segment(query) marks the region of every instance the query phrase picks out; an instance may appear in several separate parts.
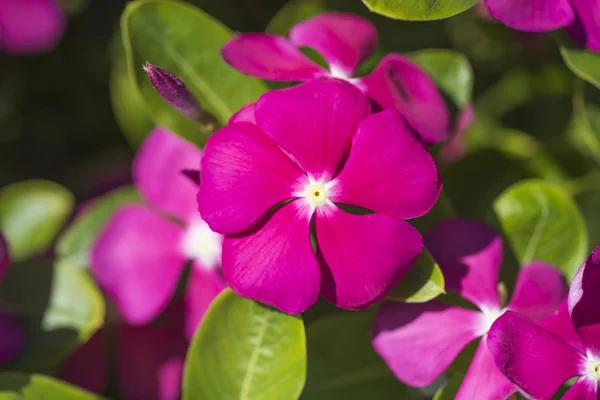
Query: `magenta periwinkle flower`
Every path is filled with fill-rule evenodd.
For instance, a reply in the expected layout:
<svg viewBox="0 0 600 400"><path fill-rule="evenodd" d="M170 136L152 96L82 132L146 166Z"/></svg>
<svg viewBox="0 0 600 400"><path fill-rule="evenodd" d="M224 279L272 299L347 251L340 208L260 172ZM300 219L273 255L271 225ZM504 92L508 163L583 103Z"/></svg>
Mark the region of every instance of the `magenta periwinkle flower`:
<svg viewBox="0 0 600 400"><path fill-rule="evenodd" d="M570 400L597 400L599 395L600 366L600 247L596 247L576 275L571 285L566 306L561 308L557 314L537 324L522 313L508 311L495 322L490 330L488 344L498 366L523 392L537 399L550 399L564 382L574 377L579 377L563 398Z"/></svg>
<svg viewBox="0 0 600 400"><path fill-rule="evenodd" d="M23 55L32 55L46 52L53 49L61 39L66 27L67 18L58 1L54 0L0 0L0 48L10 54Z"/></svg>
<svg viewBox="0 0 600 400"><path fill-rule="evenodd" d="M111 297L124 320L130 324L139 325L148 323L162 311L171 299L186 264L191 261L192 268L186 292L187 320L187 332L190 337L213 299L226 287L220 274L222 236L211 230L198 214L195 198L199 186L181 171L197 169L202 155L200 149L165 129L155 128L146 139L140 148L133 162L133 181L147 204L128 204L119 208L100 233L92 249L91 270L99 284Z"/></svg>
<svg viewBox="0 0 600 400"><path fill-rule="evenodd" d="M550 31L577 25L583 35L583 41L586 47L595 51L600 51L600 2L596 0L483 0L484 3L491 15L506 25L515 29L532 32Z"/></svg>
<svg viewBox="0 0 600 400"><path fill-rule="evenodd" d="M293 26L290 31L289 39L277 35L252 33L238 35L227 43L222 52L223 58L236 69L246 74L268 80L281 81L303 81L323 77L332 77L347 80L355 85L384 108L396 108L426 143L437 143L449 137L449 112L439 91L434 83L422 69L408 58L398 54L387 54L371 74L357 78L353 76L360 63L366 59L377 45L377 32L375 26L366 19L350 14L336 13L324 13ZM300 47L310 47L320 53L328 64L329 69L324 68L312 61L300 51Z"/></svg>
<svg viewBox="0 0 600 400"><path fill-rule="evenodd" d="M388 110L372 115L368 98L353 85L339 79L316 79L298 86L266 93L257 102L253 116L245 113L249 121L233 122L216 133L208 140L201 166L201 185L198 197L200 213L213 231L228 235L223 242L223 277L236 293L276 307L288 313L300 313L315 303L320 293L337 306L348 309L358 309L366 307L383 298L411 266L422 250L422 239L418 231L403 220L420 216L429 211L439 196L442 184L434 160L397 111ZM339 205L349 205L369 210L368 215L356 215L343 210ZM316 254L311 243L311 230L314 223Z"/></svg>
<svg viewBox="0 0 600 400"><path fill-rule="evenodd" d="M506 309L517 311L535 320L543 319L556 311L566 294L566 286L558 270L548 265L537 262L521 267L512 299L505 308L500 304L498 292L498 278L503 256L502 242L500 236L486 226L473 220L445 220L424 238L425 246L429 250L443 272L448 291L459 295L476 306L479 310L468 309L435 300L421 304L387 303L381 308L375 320L373 346L400 381L412 386L422 387L432 384L446 370L461 351L472 341L481 338L475 355L455 399L506 399L517 390L496 366L487 344L489 327Z"/></svg>

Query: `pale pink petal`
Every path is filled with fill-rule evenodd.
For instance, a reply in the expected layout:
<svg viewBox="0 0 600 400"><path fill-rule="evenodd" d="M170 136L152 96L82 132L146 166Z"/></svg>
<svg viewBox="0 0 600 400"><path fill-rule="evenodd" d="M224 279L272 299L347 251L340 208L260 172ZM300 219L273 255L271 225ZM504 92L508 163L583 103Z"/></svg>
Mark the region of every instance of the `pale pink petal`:
<svg viewBox="0 0 600 400"><path fill-rule="evenodd" d="M596 247L587 259L583 266L578 271L571 284L568 301L569 310L574 327L578 332L586 348L592 351L593 354L600 355L600 251L600 247Z"/></svg>
<svg viewBox="0 0 600 400"><path fill-rule="evenodd" d="M326 60L334 76L339 74L347 78L352 77L359 64L372 52L377 43L377 30L371 22L364 18L351 14L333 12L329 13L322 13L314 17L299 23L290 29L290 40L294 45L310 47L318 51Z"/></svg>
<svg viewBox="0 0 600 400"><path fill-rule="evenodd" d="M408 127L398 112L394 110L387 110L368 117L360 123L357 132L353 137L351 150L347 161L342 171L336 179L336 185L332 191L331 201L362 207L378 213L390 214L403 219L419 217L429 211L437 200L442 187L442 182L436 165L432 156Z"/></svg>
<svg viewBox="0 0 600 400"><path fill-rule="evenodd" d="M443 273L445 280L446 289L456 293L483 309L500 309L497 289L499 272L502 261L503 255L502 242L500 236L490 228L474 220L462 219L451 219L442 222L428 234L424 238L425 245L439 265Z"/></svg>
<svg viewBox="0 0 600 400"><path fill-rule="evenodd" d="M0 342L0 367L7 365L17 357L24 348L26 343L26 333L24 327L17 318L4 312L0 311L0 335L2 339Z"/></svg>
<svg viewBox="0 0 600 400"><path fill-rule="evenodd" d="M568 301L566 298L559 308L551 316L536 322L539 325L558 337L566 343L584 355L585 351L583 344L579 335L573 326L568 308Z"/></svg>
<svg viewBox="0 0 600 400"><path fill-rule="evenodd" d="M371 74L361 79L358 84L362 87L367 95L372 98L384 108L395 108L406 118L410 125L422 139L425 143L437 143L448 138L450 134L450 115L442 96L435 84L427 74L419 66L409 59L398 54L388 54Z"/></svg>
<svg viewBox="0 0 600 400"><path fill-rule="evenodd" d="M190 273L185 294L185 333L189 341L193 336L202 319L212 302L222 290L227 287L219 270L215 268L210 268L199 263L195 262Z"/></svg>
<svg viewBox="0 0 600 400"><path fill-rule="evenodd" d="M398 378L403 382L411 386L424 387L434 382L449 366L464 347L480 335L481 313L444 304L435 300L420 304L394 303L389 302L383 305L379 311L374 323L374 333L373 346L375 350L383 359Z"/></svg>
<svg viewBox="0 0 600 400"><path fill-rule="evenodd" d="M518 312L535 321L538 321L552 315L559 307L566 297L568 290L564 279L558 269L550 265L540 262L533 262L520 269L516 285L513 296L508 306L508 309Z"/></svg>
<svg viewBox="0 0 600 400"><path fill-rule="evenodd" d="M555 30L570 25L573 21L575 16L569 0L483 0L490 14L504 24L515 29L534 32L547 31Z"/></svg>
<svg viewBox="0 0 600 400"><path fill-rule="evenodd" d="M299 181L307 178L297 165L270 139L255 125L248 122L239 122L227 126L221 129L208 140L201 166L201 186L198 195L198 202L200 214L213 231L225 234L234 234L248 229L276 204L291 198Z"/></svg>
<svg viewBox="0 0 600 400"><path fill-rule="evenodd" d="M585 378L579 378L576 382L567 392L562 398L561 400L598 400L598 383Z"/></svg>
<svg viewBox="0 0 600 400"><path fill-rule="evenodd" d="M579 375L582 363L585 362L585 358L575 350L550 333L522 315L511 311L507 311L496 320L488 334L488 347L494 358L499 369L522 390L535 398L544 399L550 399L561 385L569 379Z"/></svg>
<svg viewBox="0 0 600 400"><path fill-rule="evenodd" d="M67 17L56 0L0 0L0 45L7 53L21 55L30 55L47 52L55 47L63 36L67 21Z"/></svg>
<svg viewBox="0 0 600 400"><path fill-rule="evenodd" d="M230 118L229 123L231 124L237 122L250 122L256 124L254 115L256 103L251 103L244 106L239 110Z"/></svg>
<svg viewBox="0 0 600 400"><path fill-rule="evenodd" d="M183 320L180 310L170 310L177 307L171 307L154 323L138 327L124 325L120 327L118 337L117 360L118 384L124 398L128 400L179 400L181 395L182 377L187 345L183 330ZM181 307L175 301L175 306Z"/></svg>
<svg viewBox="0 0 600 400"><path fill-rule="evenodd" d="M10 264L10 258L8 245L4 236L0 231L0 282L2 281L7 271Z"/></svg>
<svg viewBox="0 0 600 400"><path fill-rule="evenodd" d="M278 36L259 33L249 33L236 36L225 45L222 51L222 55L225 61L234 68L245 74L267 80L284 81L303 81L329 75L326 70L312 61L286 39Z"/></svg>
<svg viewBox="0 0 600 400"><path fill-rule="evenodd" d="M318 247L318 257L322 273L321 289L323 296L338 307L349 309L362 309L384 298L400 279L413 265L414 261L423 250L422 239L418 231L408 223L395 217L381 214L357 215L348 213L330 204L316 211L316 232Z"/></svg>
<svg viewBox="0 0 600 400"><path fill-rule="evenodd" d="M487 345L487 336L483 336L479 344L474 357L468 369L464 379L454 400L468 400L495 399L499 400L508 399L510 395L514 394L517 390L514 384L504 376L502 372L497 367Z"/></svg>
<svg viewBox="0 0 600 400"><path fill-rule="evenodd" d="M353 84L335 79L318 79L287 89L266 92L257 103L255 114L257 124L281 147L295 157L308 174L316 180L322 179L327 180L334 176L350 147L351 141L359 123L370 114L370 102Z"/></svg>
<svg viewBox="0 0 600 400"><path fill-rule="evenodd" d="M186 221L196 214L196 207L195 197L198 187L180 172L185 169L198 169L201 157L201 151L188 141L163 128L158 127L153 130L142 144L133 162L133 178L134 182L146 200L153 206L166 213Z"/></svg>
<svg viewBox="0 0 600 400"><path fill-rule="evenodd" d="M309 234L311 213L297 200L280 208L261 226L244 235L226 237L223 243L223 274L226 281L237 294L277 308L289 314L295 314L305 311L316 302L319 294L320 272L312 247Z"/></svg>
<svg viewBox="0 0 600 400"><path fill-rule="evenodd" d="M585 34L585 44L587 48L600 53L600 0L571 0Z"/></svg>
<svg viewBox="0 0 600 400"><path fill-rule="evenodd" d="M94 334L88 341L77 349L67 360L63 366L60 375L61 379L94 393L102 393L106 388L108 381L108 359L107 354L108 350L106 342L106 333L103 328Z"/></svg>
<svg viewBox="0 0 600 400"><path fill-rule="evenodd" d="M474 122L476 117L474 105L469 105L462 110L461 110L455 122L454 131L451 138L444 144L440 150L440 155L443 160L450 163L456 161L464 156L468 150L467 144L465 139L465 135Z"/></svg>
<svg viewBox="0 0 600 400"><path fill-rule="evenodd" d="M174 292L179 278L183 270L186 260L180 248L183 236L183 229L140 205L126 205L117 210L97 238L92 249L91 270L99 284L111 297L124 320L131 324L144 324L150 321L165 308Z"/></svg>

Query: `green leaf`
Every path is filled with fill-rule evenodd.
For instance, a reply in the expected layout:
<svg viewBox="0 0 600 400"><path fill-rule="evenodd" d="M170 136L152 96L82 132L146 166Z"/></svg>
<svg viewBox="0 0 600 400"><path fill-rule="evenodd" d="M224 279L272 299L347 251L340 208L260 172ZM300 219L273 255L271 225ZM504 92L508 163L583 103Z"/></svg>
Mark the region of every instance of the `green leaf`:
<svg viewBox="0 0 600 400"><path fill-rule="evenodd" d="M120 206L130 203L136 203L141 201L140 196L133 186L124 186L108 193L97 200L80 216L69 226L59 238L56 245L56 252L59 263L64 263L69 264L75 267L84 268L89 267L89 251L97 235L112 215Z"/></svg>
<svg viewBox="0 0 600 400"><path fill-rule="evenodd" d="M575 198L582 213L587 226L589 239L588 252L591 252L594 248L600 244L600 190L587 191L576 196ZM596 175L596 178L600 178L600 175Z"/></svg>
<svg viewBox="0 0 600 400"><path fill-rule="evenodd" d="M563 59L568 68L577 76L582 79L600 89L600 54L590 51L579 49L565 47L561 47L560 51Z"/></svg>
<svg viewBox="0 0 600 400"><path fill-rule="evenodd" d="M152 86L142 66L148 61L178 76L197 98L202 106L223 124L241 107L256 100L267 89L260 80L243 75L226 64L220 54L222 47L232 36L231 31L218 21L194 6L180 2L157 0L145 0L129 3L122 16L121 23L123 38L130 74L135 77L139 89L150 111L155 123L170 129L196 143L202 142L210 132L201 132L199 124L187 119L171 108Z"/></svg>
<svg viewBox="0 0 600 400"><path fill-rule="evenodd" d="M291 27L296 24L304 20L312 17L322 12L330 11L330 7L327 6L323 0L293 0L286 3L276 14L267 25L265 31L269 33L285 36L287 36Z"/></svg>
<svg viewBox="0 0 600 400"><path fill-rule="evenodd" d="M301 396L301 400L354 400L375 399L379 400L412 399L421 399L416 390L403 386L372 348L372 313L363 311L331 316L318 321L308 327L307 332L308 371L306 386Z"/></svg>
<svg viewBox="0 0 600 400"><path fill-rule="evenodd" d="M37 374L30 375L11 372L0 373L0 400L99 400L103 398L51 377Z"/></svg>
<svg viewBox="0 0 600 400"><path fill-rule="evenodd" d="M473 70L468 60L463 54L449 50L437 49L427 49L409 55L413 60L421 66L444 92L447 96L451 98L459 109L465 108L471 101L473 86Z"/></svg>
<svg viewBox="0 0 600 400"><path fill-rule="evenodd" d="M575 202L562 186L538 180L527 180L513 185L504 191L494 202L494 210L511 247L522 266L532 261L542 261L559 267L568 278L572 278L587 256L588 240L586 227L582 216Z"/></svg>
<svg viewBox="0 0 600 400"><path fill-rule="evenodd" d="M226 290L214 301L194 337L188 352L184 374L183 395L184 400L211 400L215 399L230 400L261 400L298 399L305 382L306 370L306 348L304 326L301 317L288 315L250 300L236 296L230 290Z"/></svg>
<svg viewBox="0 0 600 400"><path fill-rule="evenodd" d="M363 0L363 3L373 12L378 13L393 19L421 21L442 19L450 17L465 11L476 4L478 0Z"/></svg>
<svg viewBox="0 0 600 400"><path fill-rule="evenodd" d="M459 389L464 379L464 375L460 374L455 374L446 382L447 383L434 394L433 400L451 400L455 399Z"/></svg>
<svg viewBox="0 0 600 400"><path fill-rule="evenodd" d="M68 265L55 266L44 260L12 265L0 288L6 309L21 319L27 330L27 346L16 362L15 368L20 370L50 372L79 345L87 341L103 324L105 309L103 297L93 281L85 270L74 268Z"/></svg>
<svg viewBox="0 0 600 400"><path fill-rule="evenodd" d="M386 299L411 303L421 303L429 301L441 294L445 294L445 282L441 270L428 251L424 249L422 255L416 260L414 265L394 288Z"/></svg>
<svg viewBox="0 0 600 400"><path fill-rule="evenodd" d="M0 228L8 242L12 260L18 262L49 249L54 239L73 210L74 202L73 195L65 188L57 183L41 180L28 180L5 186L0 191Z"/></svg>

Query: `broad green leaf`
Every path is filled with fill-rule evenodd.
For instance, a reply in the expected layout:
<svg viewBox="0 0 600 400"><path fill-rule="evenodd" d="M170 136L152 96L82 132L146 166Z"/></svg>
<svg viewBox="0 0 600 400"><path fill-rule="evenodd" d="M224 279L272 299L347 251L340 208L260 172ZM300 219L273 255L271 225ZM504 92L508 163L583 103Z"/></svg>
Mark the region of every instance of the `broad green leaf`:
<svg viewBox="0 0 600 400"><path fill-rule="evenodd" d="M596 246L600 245L600 188L596 188L596 190L587 191L580 194L575 197L578 205L582 213L587 226L588 232L589 243L587 251L591 252ZM600 179L600 174L595 176Z"/></svg>
<svg viewBox="0 0 600 400"><path fill-rule="evenodd" d="M564 61L567 66L575 75L600 89L600 54L590 51L579 49L564 47L559 48Z"/></svg>
<svg viewBox="0 0 600 400"><path fill-rule="evenodd" d="M141 94L147 105L155 122L178 133L196 143L202 142L210 132L200 132L199 124L186 119L168 105L164 99L155 91L142 67L147 61L164 69L179 77L207 111L211 113L223 124L241 107L257 100L260 95L266 91L266 87L260 80L243 75L227 65L221 56L221 49L233 34L229 29L198 8L185 3L161 0L143 0L129 3L121 18L121 28L130 74L134 77Z"/></svg>
<svg viewBox="0 0 600 400"><path fill-rule="evenodd" d="M575 202L562 186L538 180L527 180L513 185L504 191L494 202L494 211L511 246L522 266L532 261L542 261L559 267L570 280L586 258L588 246L588 240L586 226L582 216Z"/></svg>
<svg viewBox="0 0 600 400"><path fill-rule="evenodd" d="M307 334L308 372L306 386L301 396L301 400L362 400L367 399L388 400L403 399L407 400L420 398L416 390L403 386L372 348L372 325L373 313L362 311L331 316L320 320L308 327Z"/></svg>
<svg viewBox="0 0 600 400"><path fill-rule="evenodd" d="M67 383L51 377L43 375L35 374L30 375L12 372L0 373L0 400L100 400L102 397L80 389Z"/></svg>
<svg viewBox="0 0 600 400"><path fill-rule="evenodd" d="M65 263L75 267L85 268L89 267L89 251L97 235L118 207L128 203L134 203L142 201L140 196L132 186L124 186L108 193L95 201L64 232L59 238L56 245L56 252L59 264Z"/></svg>
<svg viewBox="0 0 600 400"><path fill-rule="evenodd" d="M7 310L20 318L27 328L27 343L24 351L17 360L15 368L20 370L50 372L79 345L87 341L103 324L105 311L103 296L86 271L66 265L55 266L48 262L38 261L12 265L9 269L7 276L0 286L3 302Z"/></svg>
<svg viewBox="0 0 600 400"><path fill-rule="evenodd" d="M478 0L362 0L365 5L373 12L378 13L393 19L421 21L442 19L450 17L465 11L476 4Z"/></svg>
<svg viewBox="0 0 600 400"><path fill-rule="evenodd" d="M422 255L416 260L414 265L394 288L388 296L389 300L401 301L409 303L421 303L429 301L441 294L445 293L445 283L443 275L439 267L429 252L424 248Z"/></svg>
<svg viewBox="0 0 600 400"><path fill-rule="evenodd" d="M306 371L306 348L304 326L301 317L288 315L250 300L237 296L227 289L214 301L194 337L188 352L184 374L183 395L184 400L276 400L285 399L293 400L298 398L305 383Z"/></svg>
<svg viewBox="0 0 600 400"><path fill-rule="evenodd" d="M410 57L423 68L443 91L447 96L451 98L460 110L470 104L473 88L473 70L467 58L462 54L454 51L441 49L427 49L410 54Z"/></svg>
<svg viewBox="0 0 600 400"><path fill-rule="evenodd" d="M18 262L49 249L54 239L73 210L74 202L73 196L65 187L53 182L41 180L28 180L4 186L0 191L0 229L8 241L12 260Z"/></svg>

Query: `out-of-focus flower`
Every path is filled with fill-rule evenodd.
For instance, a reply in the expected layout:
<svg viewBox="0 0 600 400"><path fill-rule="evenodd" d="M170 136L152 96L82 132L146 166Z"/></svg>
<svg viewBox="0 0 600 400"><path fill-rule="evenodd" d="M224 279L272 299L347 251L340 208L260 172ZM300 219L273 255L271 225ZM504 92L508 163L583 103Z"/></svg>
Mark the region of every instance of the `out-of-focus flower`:
<svg viewBox="0 0 600 400"><path fill-rule="evenodd" d="M148 323L165 308L175 291L178 281L187 262L191 261L192 267L186 291L186 332L190 338L208 306L225 286L220 273L222 237L211 230L198 214L195 199L198 186L181 171L197 168L201 157L201 151L189 142L162 128L156 128L143 143L134 159L132 172L135 185L147 202L143 205L131 204L120 207L112 217L99 235L92 249L91 270L100 285L114 301L119 312L128 324L141 325Z"/></svg>
<svg viewBox="0 0 600 400"><path fill-rule="evenodd" d="M474 122L476 117L473 105L469 105L463 109L458 116L455 123L455 128L452 137L444 144L440 150L441 159L447 162L454 162L463 157L468 150L465 135Z"/></svg>
<svg viewBox="0 0 600 400"><path fill-rule="evenodd" d="M596 51L600 51L600 1L594 0L482 0L490 14L504 24L515 29L531 32L539 32L556 30L561 28L570 27L572 32L577 31L575 38L584 43L587 48Z"/></svg>
<svg viewBox="0 0 600 400"><path fill-rule="evenodd" d="M523 313L508 311L494 323L489 333L488 345L499 369L523 391L537 399L550 399L564 382L574 377L580 377L562 399L573 400L597 399L599 394L600 370L600 285L600 247L597 247L577 273L570 287L567 307L562 307L557 314L537 325Z"/></svg>
<svg viewBox="0 0 600 400"><path fill-rule="evenodd" d="M108 346L108 328L101 329L85 344L66 361L61 373L61 378L92 392L102 393L107 389L109 370L112 366L109 360L114 360L116 369L117 385L120 392L126 400L176 400L180 398L182 379L187 343L184 333L184 318L182 302L175 301L155 322L141 326L131 326L121 321L116 327L116 342L115 353L111 355Z"/></svg>
<svg viewBox="0 0 600 400"><path fill-rule="evenodd" d="M268 80L283 81L305 81L316 78L331 77L347 80L355 85L384 108L396 108L426 143L436 143L446 139L449 134L449 112L439 91L434 83L422 69L408 58L398 54L388 54L371 74L361 78L352 78L359 64L375 49L377 41L377 30L368 20L354 15L341 13L324 13L291 27L289 40L281 36L251 33L238 35L227 43L222 52L223 58L233 67L246 74ZM329 71L313 62L300 51L299 47L311 47L320 53L328 63Z"/></svg>
<svg viewBox="0 0 600 400"><path fill-rule="evenodd" d="M347 310L364 308L383 298L411 266L422 250L422 239L418 231L403 220L421 216L431 209L439 195L442 185L434 160L397 111L391 109L371 115L369 99L353 85L338 79L317 79L291 88L265 93L257 103L253 118L256 122L234 122L215 133L207 143L201 169L201 185L198 197L200 213L213 230L227 235L223 244L223 275L236 293L276 307L288 313L297 313L307 310L317 299L320 292L332 303ZM367 215L356 215L345 211L338 205L350 205L371 211ZM314 221L316 256L309 232Z"/></svg>
<svg viewBox="0 0 600 400"><path fill-rule="evenodd" d="M24 328L16 318L10 314L5 312L1 308L1 303L2 299L0 297L0 337L2 338L0 341L0 368L14 360L25 346L25 332ZM9 249L6 241L2 234L0 234L0 282L4 277L9 267L10 263Z"/></svg>
<svg viewBox="0 0 600 400"><path fill-rule="evenodd" d="M18 55L32 55L46 52L53 49L61 39L67 24L67 18L64 12L56 0L0 0L0 48L8 53Z"/></svg>
<svg viewBox="0 0 600 400"><path fill-rule="evenodd" d="M445 277L447 290L457 294L479 307L477 311L433 301L421 304L387 303L380 310L375 321L373 346L398 378L403 382L412 386L423 387L433 383L448 367L465 346L478 338L482 339L455 399L505 399L516 391L515 386L497 368L487 345L487 335L491 325L506 309L520 312L536 320L549 316L558 308L566 294L566 287L558 269L535 261L520 270L513 298L503 310L498 297L498 279L502 258L502 242L500 237L488 227L477 222L468 220L447 220L438 225L424 240L426 247L438 263Z"/></svg>

